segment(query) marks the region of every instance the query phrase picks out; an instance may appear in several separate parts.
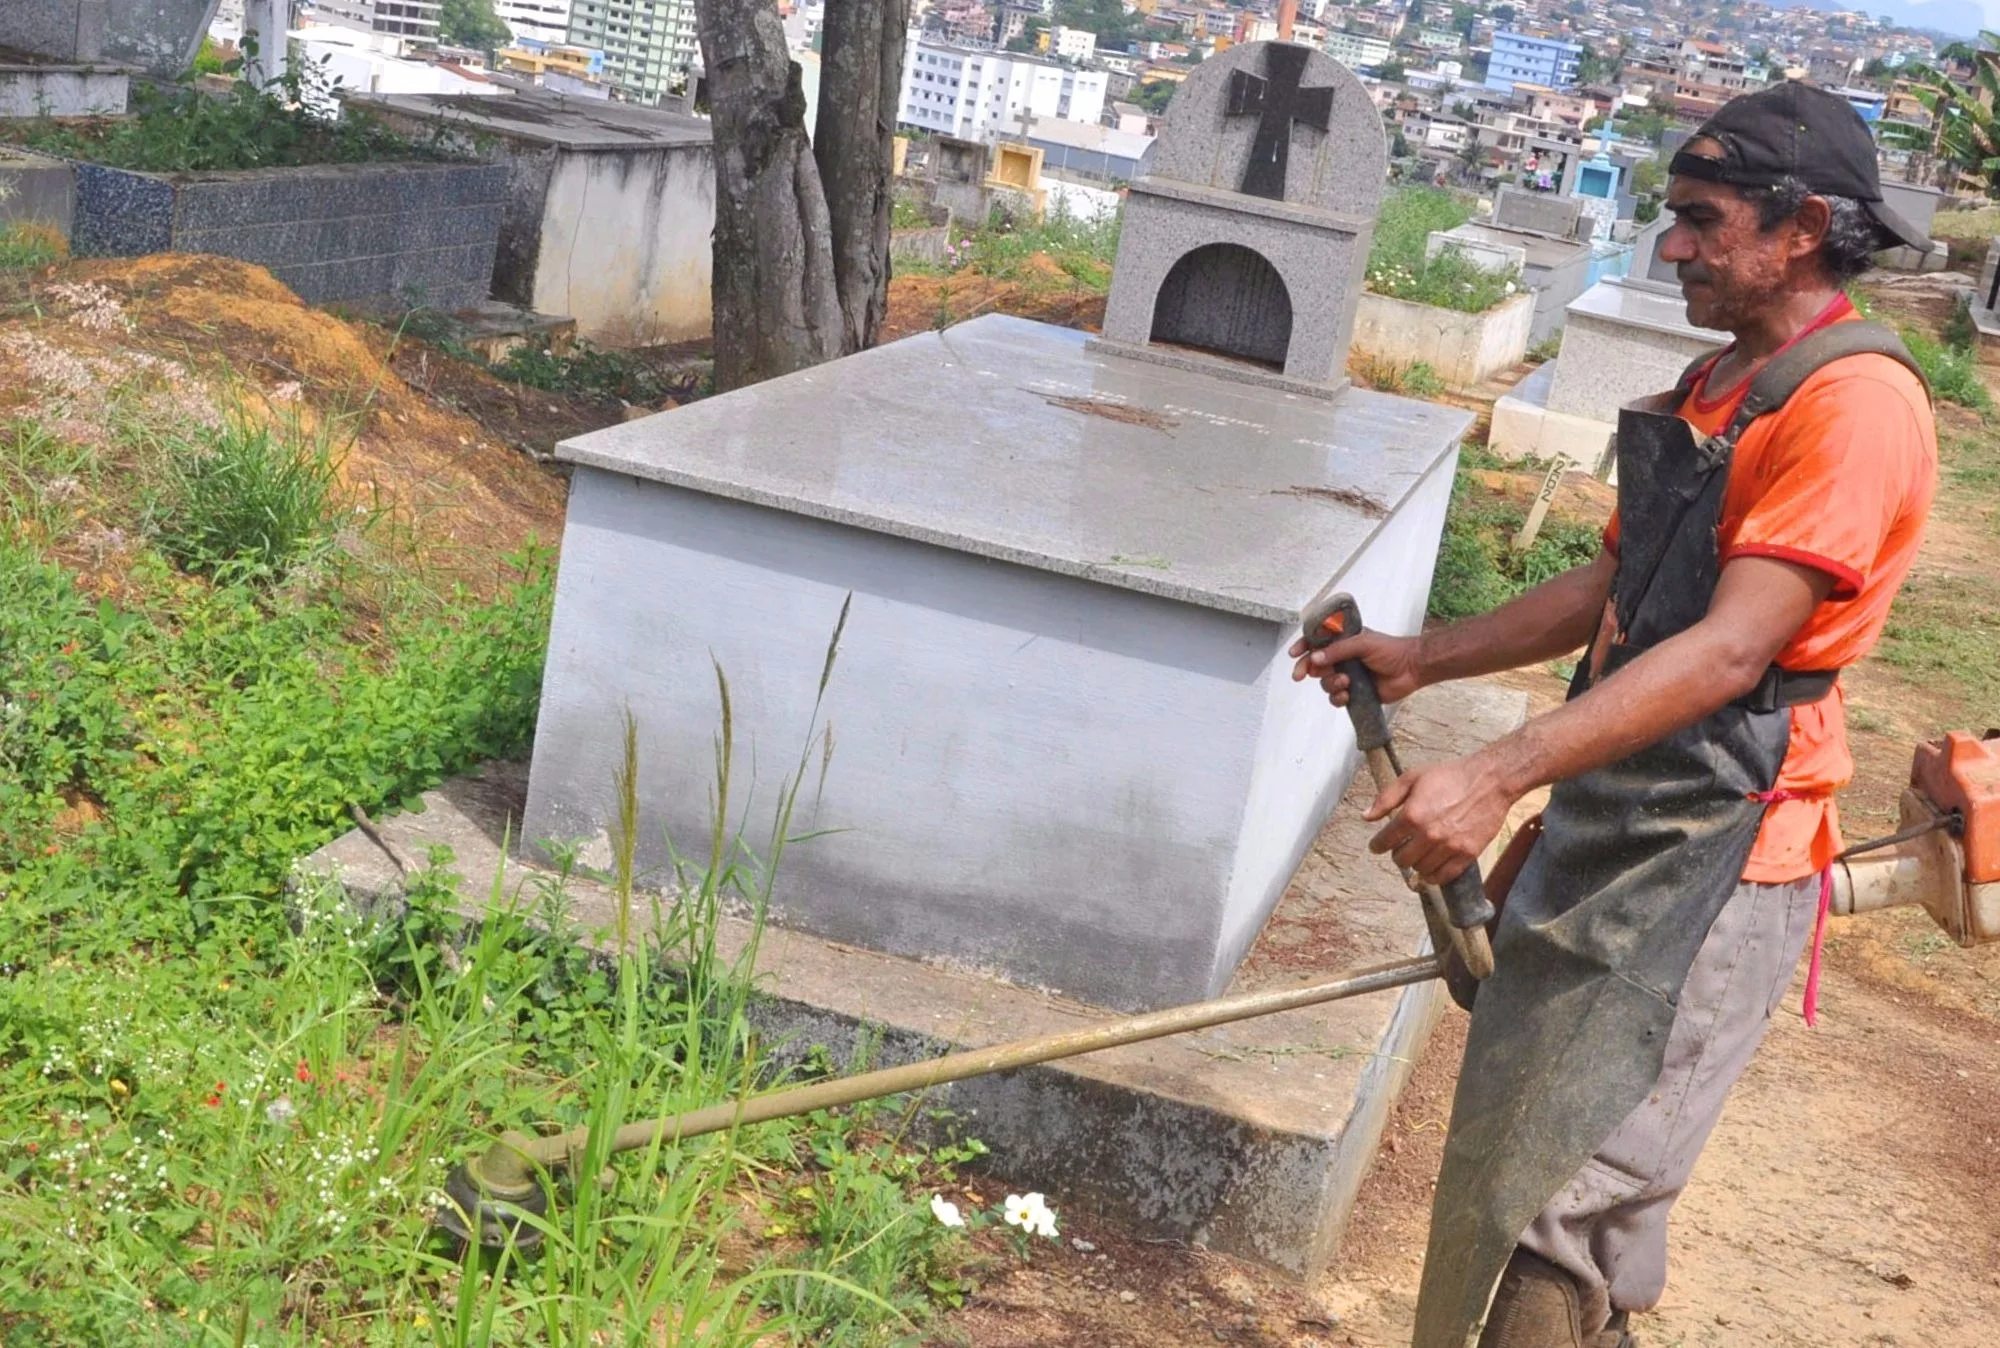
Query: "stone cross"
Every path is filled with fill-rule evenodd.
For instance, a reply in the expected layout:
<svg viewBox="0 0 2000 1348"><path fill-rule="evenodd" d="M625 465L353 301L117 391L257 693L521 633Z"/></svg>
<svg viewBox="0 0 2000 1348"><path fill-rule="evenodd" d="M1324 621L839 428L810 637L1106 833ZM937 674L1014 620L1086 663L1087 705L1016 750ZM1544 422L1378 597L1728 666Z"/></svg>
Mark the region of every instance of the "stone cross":
<svg viewBox="0 0 2000 1348"><path fill-rule="evenodd" d="M1240 187L1242 193L1280 200L1284 198L1292 122L1299 122L1325 132L1330 128L1334 91L1332 87L1301 88L1309 50L1286 42L1270 46L1265 77L1240 69L1231 71L1226 110L1230 117L1254 115L1259 119L1255 139Z"/></svg>

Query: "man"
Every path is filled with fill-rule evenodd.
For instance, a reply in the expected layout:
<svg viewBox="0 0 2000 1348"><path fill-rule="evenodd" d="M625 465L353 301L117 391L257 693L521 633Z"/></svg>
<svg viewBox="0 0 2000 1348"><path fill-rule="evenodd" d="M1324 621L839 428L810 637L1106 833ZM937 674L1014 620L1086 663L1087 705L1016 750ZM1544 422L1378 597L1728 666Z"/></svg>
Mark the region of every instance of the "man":
<svg viewBox="0 0 2000 1348"><path fill-rule="evenodd" d="M1677 265L1690 321L1735 338L1670 393L1620 415L1620 502L1600 556L1488 614L1409 639L1368 634L1300 655L1295 678L1317 677L1337 705L1346 699L1336 662L1361 658L1391 701L1427 684L1543 662L1588 647L1566 704L1473 755L1405 773L1368 812L1387 822L1372 843L1436 884L1474 861L1524 793L1552 785L1545 823L1495 930L1496 975L1479 988L1434 1212L1417 1327L1418 1348L1457 1348L1485 1310L1481 1348L1621 1348L1628 1314L1655 1306L1666 1284L1666 1215L1784 992L1825 910L1824 873L1841 843L1832 794L1852 776L1836 673L1871 649L1918 547L1936 476L1935 434L1925 387L1891 333L1859 321L1841 288L1881 247L1928 244L1882 204L1872 138L1844 99L1791 81L1731 101L1672 159L1660 256Z"/></svg>

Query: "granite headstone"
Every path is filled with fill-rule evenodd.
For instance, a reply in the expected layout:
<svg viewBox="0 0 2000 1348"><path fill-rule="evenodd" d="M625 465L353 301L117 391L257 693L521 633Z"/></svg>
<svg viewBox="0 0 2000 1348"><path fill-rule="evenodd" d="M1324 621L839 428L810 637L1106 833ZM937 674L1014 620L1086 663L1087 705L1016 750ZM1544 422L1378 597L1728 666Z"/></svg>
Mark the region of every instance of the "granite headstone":
<svg viewBox="0 0 2000 1348"><path fill-rule="evenodd" d="M1389 157L1380 116L1358 77L1320 51L1289 43L1242 44L1202 63L1177 92L1154 152L1151 171L1131 185L1101 346L1108 350L1174 365L1194 366L1295 391L1332 397L1346 385L1345 362Z"/></svg>

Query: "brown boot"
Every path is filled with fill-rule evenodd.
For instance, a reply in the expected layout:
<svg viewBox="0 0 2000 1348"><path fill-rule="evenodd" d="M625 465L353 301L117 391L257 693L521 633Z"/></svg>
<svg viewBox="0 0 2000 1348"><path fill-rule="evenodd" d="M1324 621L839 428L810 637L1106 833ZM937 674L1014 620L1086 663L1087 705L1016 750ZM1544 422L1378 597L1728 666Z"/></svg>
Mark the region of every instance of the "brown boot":
<svg viewBox="0 0 2000 1348"><path fill-rule="evenodd" d="M1624 1338L1621 1328L1585 1335L1580 1323L1580 1296L1574 1280L1564 1270L1524 1249L1517 1248L1505 1269L1477 1348L1618 1348Z"/></svg>

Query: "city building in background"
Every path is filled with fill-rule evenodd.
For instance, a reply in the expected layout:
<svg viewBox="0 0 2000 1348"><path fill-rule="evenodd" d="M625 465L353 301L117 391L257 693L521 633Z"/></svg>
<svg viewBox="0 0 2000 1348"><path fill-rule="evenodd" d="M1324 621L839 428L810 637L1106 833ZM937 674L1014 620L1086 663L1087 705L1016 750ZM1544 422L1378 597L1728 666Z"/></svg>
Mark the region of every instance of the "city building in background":
<svg viewBox="0 0 2000 1348"><path fill-rule="evenodd" d="M1489 88L1509 92L1519 83L1557 89L1575 87L1582 48L1578 43L1511 32L1495 33L1485 84Z"/></svg>
<svg viewBox="0 0 2000 1348"><path fill-rule="evenodd" d="M508 27L516 39L527 39L547 43L561 43L567 41L571 7L570 0L494 0L495 13Z"/></svg>
<svg viewBox="0 0 2000 1348"><path fill-rule="evenodd" d="M691 72L700 63L693 0L572 0L568 42L604 52L604 80L631 101L648 105L685 92Z"/></svg>
<svg viewBox="0 0 2000 1348"><path fill-rule="evenodd" d="M1057 118L1096 125L1102 118L1109 72L1073 68L1046 59L985 49L958 47L926 40L907 44L899 123L917 128L971 140L983 140L991 133L1016 133L1028 117Z"/></svg>

